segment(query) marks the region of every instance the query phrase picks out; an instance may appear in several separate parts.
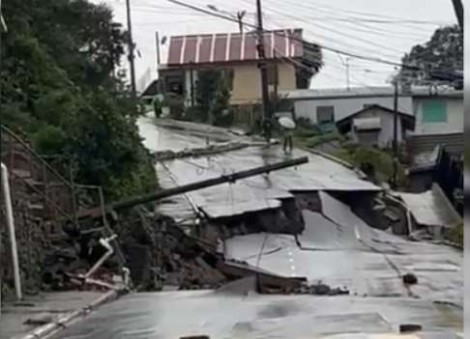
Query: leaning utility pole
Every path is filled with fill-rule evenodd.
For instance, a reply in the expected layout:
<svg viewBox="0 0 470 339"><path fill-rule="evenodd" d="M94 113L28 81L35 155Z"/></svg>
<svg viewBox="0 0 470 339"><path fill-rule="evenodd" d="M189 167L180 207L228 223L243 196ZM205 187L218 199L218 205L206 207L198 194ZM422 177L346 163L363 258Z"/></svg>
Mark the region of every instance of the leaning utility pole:
<svg viewBox="0 0 470 339"><path fill-rule="evenodd" d="M128 56L130 68L131 87L132 97L135 102L136 98L136 84L135 71L135 67L134 58L135 60L134 51L135 47L134 44L132 32L132 26L131 13L130 0L126 0L127 19L128 33L128 44L129 54Z"/></svg>
<svg viewBox="0 0 470 339"><path fill-rule="evenodd" d="M395 189L397 188L397 178L399 153L398 146L398 88L399 84L398 79L394 79L394 104L393 127L393 169L392 188Z"/></svg>
<svg viewBox="0 0 470 339"><path fill-rule="evenodd" d="M222 175L219 177L208 179L201 181L179 186L149 194L128 199L124 201L115 202L108 205L104 209L99 207L79 212L79 218L92 218L101 217L103 213L113 211L117 212L134 206L152 202L193 191L226 183L233 183L239 180L283 169L308 163L310 158L306 157L300 157L302 158L291 159L277 163L266 165L259 167L241 171L230 174Z"/></svg>
<svg viewBox="0 0 470 339"><path fill-rule="evenodd" d="M266 139L269 143L271 136L271 128L272 124L271 119L271 115L269 97L267 69L264 39L263 21L262 16L261 0L257 0L257 22L258 46L259 66L261 74L262 105L263 111L263 128L265 135Z"/></svg>
<svg viewBox="0 0 470 339"><path fill-rule="evenodd" d="M464 10L462 2L462 0L452 0L453 5L457 18L461 30L463 30L464 26Z"/></svg>

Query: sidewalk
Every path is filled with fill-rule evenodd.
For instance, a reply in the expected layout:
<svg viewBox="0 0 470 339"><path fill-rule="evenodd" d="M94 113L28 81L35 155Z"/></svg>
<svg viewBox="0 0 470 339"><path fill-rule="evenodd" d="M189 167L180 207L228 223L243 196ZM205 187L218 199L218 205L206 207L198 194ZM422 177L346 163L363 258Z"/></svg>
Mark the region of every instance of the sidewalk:
<svg viewBox="0 0 470 339"><path fill-rule="evenodd" d="M116 297L116 293L111 292L96 292L75 291L71 292L60 292L42 293L38 296L27 297L21 302L8 302L2 306L2 313L0 317L0 339L17 339L24 338L38 330L45 330L44 332L50 333L54 331L54 323L60 323L60 327L67 325L67 323L81 316L85 316L92 308L108 301L112 300Z"/></svg>

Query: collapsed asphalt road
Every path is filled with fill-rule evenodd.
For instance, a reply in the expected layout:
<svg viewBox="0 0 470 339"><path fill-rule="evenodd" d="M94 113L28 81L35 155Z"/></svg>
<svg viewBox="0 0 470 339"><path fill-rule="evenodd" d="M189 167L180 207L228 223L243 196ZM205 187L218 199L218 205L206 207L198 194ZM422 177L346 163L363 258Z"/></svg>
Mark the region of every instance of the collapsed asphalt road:
<svg viewBox="0 0 470 339"><path fill-rule="evenodd" d="M373 338L367 335L382 333L397 333L400 324L419 324L424 330L417 338L457 338L463 327L462 310L463 273L461 269L462 254L450 247L410 242L384 232L370 228L347 207L322 190L360 190L373 191L379 189L362 179L352 170L323 158L313 156L310 167L287 170L229 185L205 189L175 199L159 206L159 211L180 219L195 218L195 210L202 209L206 215L218 218L253 211L279 208L278 200L292 195L291 190L319 190L324 212L302 211L306 228L300 236L260 233L239 235L225 240L224 252L227 257L246 261L263 269L283 276L306 276L309 282L324 282L336 287L347 287L352 293L348 296L323 297L308 295L259 295L251 288L234 293L230 289L149 293L129 295L114 303L107 305L81 323L72 326L60 334L60 338L96 339L101 338L178 338L191 335L206 335L217 338ZM284 156L277 147L265 148L255 147L212 157L171 161L157 167L161 186L168 187L205 179L224 173L273 162ZM139 124L147 146L154 151L166 147L178 150L203 146L205 139L184 132L155 127L150 119L142 119ZM415 273L419 283L408 290L404 288L401 276L409 272Z"/></svg>

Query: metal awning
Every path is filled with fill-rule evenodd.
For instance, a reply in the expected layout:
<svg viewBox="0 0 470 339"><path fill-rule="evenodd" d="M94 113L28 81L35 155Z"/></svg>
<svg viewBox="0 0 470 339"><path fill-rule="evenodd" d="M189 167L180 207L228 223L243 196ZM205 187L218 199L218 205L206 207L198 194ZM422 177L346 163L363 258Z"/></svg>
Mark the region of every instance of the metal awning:
<svg viewBox="0 0 470 339"><path fill-rule="evenodd" d="M357 130L365 131L370 130L380 130L381 128L381 121L380 117L375 117L373 118L357 118L353 120L354 128Z"/></svg>

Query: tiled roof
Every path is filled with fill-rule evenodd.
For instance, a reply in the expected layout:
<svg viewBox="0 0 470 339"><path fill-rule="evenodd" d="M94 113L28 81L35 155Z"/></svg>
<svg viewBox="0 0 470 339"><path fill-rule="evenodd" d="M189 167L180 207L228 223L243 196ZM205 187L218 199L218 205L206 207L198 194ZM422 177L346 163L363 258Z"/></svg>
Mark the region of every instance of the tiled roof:
<svg viewBox="0 0 470 339"><path fill-rule="evenodd" d="M257 36L256 32L247 32L242 34L238 33L207 34L201 35L175 36L170 39L170 44L168 56L168 65L181 65L231 62L254 61L258 59L257 44ZM286 29L288 30L265 31L264 35L266 55L267 59L283 57L295 58L302 57L304 52L301 29Z"/></svg>

